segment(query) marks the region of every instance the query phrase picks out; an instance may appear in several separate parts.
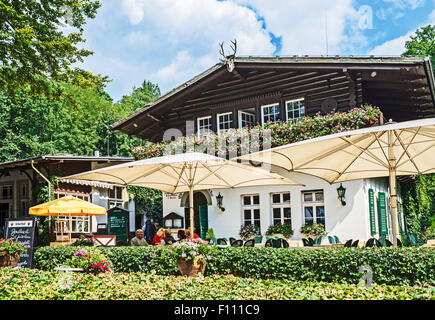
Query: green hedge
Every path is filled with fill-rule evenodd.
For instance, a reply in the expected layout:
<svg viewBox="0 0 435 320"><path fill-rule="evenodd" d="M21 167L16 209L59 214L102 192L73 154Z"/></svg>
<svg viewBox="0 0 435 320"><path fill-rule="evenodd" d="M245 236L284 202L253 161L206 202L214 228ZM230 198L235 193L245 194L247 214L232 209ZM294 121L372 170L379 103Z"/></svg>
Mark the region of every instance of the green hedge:
<svg viewBox="0 0 435 320"><path fill-rule="evenodd" d="M427 287L393 286L374 284L372 288L368 289L361 285L306 281L293 281L285 279L261 279L243 278L227 275L216 275L208 277L189 278L178 276L161 276L152 274L136 273L124 273L118 274L106 273L95 276L88 274L69 274L36 270L5 268L0 268L0 300L26 300L30 299L45 300L139 300L143 299L162 300L265 300L346 299L371 300L375 299L400 300L406 299L433 300L435 296L435 287Z"/></svg>
<svg viewBox="0 0 435 320"><path fill-rule="evenodd" d="M373 281L378 284L399 285L409 285L422 284L435 285L435 250L431 248L347 248L306 250L302 249L250 248L249 247L235 248L219 249L207 263L205 275L230 274L246 278L266 279L270 278L297 281L308 280L357 284L362 276L358 271L361 266L367 265L373 269ZM154 271L160 275L179 275L179 271L175 261L171 258L167 247L111 247L101 249L112 262L114 272L137 272L150 273ZM64 247L43 247L36 251L34 259L36 268L44 270L51 270L55 267L63 264L78 248Z"/></svg>

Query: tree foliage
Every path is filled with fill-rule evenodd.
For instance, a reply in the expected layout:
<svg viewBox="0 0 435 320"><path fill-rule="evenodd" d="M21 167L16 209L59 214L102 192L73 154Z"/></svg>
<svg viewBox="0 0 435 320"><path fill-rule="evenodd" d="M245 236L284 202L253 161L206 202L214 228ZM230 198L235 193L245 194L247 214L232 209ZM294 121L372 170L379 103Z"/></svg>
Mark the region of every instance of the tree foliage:
<svg viewBox="0 0 435 320"><path fill-rule="evenodd" d="M79 47L85 40L83 36L84 26L87 20L95 18L97 10L101 5L99 1L89 0L0 0L0 89L13 94L18 89L29 87L33 94L43 94L50 97L53 92L53 81L51 85L46 79L71 83L86 88L92 87L96 85L103 86L108 80L107 76L96 75L79 68L72 68L73 64L81 62L94 52ZM57 93L62 87L55 87Z"/></svg>
<svg viewBox="0 0 435 320"><path fill-rule="evenodd" d="M420 241L425 240L428 236L428 230L430 230L431 223L435 218L435 174L421 175L417 177L409 182L401 184L401 190L405 215L407 228L408 232L417 236ZM435 26L429 25L417 30L410 40L405 43L406 51L402 54L405 56L422 56L431 58L433 68L435 68Z"/></svg>

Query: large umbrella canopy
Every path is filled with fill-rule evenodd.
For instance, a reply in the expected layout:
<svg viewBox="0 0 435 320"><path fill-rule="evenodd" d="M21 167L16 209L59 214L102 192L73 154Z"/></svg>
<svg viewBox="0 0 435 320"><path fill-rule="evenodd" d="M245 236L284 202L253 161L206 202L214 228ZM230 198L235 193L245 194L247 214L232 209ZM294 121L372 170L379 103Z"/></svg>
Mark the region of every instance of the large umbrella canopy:
<svg viewBox="0 0 435 320"><path fill-rule="evenodd" d="M131 185L158 189L170 193L189 192L190 221L191 229L193 234L193 191L218 188L231 188L264 185L302 185L299 183L269 172L263 169L238 163L202 153L184 153L186 154L171 155L132 162L99 169L66 177L70 179L93 180L109 182L127 186Z"/></svg>
<svg viewBox="0 0 435 320"><path fill-rule="evenodd" d="M397 123L391 123L381 126L362 129L330 135L278 147L239 157L241 159L264 162L284 168L290 171L300 172L319 177L331 183L360 179L390 176L390 189L391 205L393 213L393 228L394 244L397 244L397 208L396 175L416 175L434 173L435 169L434 157L435 153L435 118L427 119Z"/></svg>
<svg viewBox="0 0 435 320"><path fill-rule="evenodd" d="M107 213L105 208L94 204L84 200L82 200L72 196L67 196L48 202L29 208L29 214L39 216L89 216L106 215Z"/></svg>

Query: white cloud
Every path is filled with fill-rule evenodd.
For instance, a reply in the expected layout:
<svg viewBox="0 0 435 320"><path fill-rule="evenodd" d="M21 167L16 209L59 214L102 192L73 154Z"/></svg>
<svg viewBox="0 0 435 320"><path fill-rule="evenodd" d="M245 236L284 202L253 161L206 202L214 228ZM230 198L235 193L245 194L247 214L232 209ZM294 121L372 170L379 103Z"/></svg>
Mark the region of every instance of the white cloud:
<svg viewBox="0 0 435 320"><path fill-rule="evenodd" d="M369 55L381 55L385 56L392 55L401 55L405 50L405 45L406 41L410 40L410 37L415 34L415 30L411 30L406 34L397 38L387 41L377 46L368 52ZM416 28L417 29L427 25L428 24L435 24L435 10L433 10L429 16L429 18L427 22L423 24Z"/></svg>
<svg viewBox="0 0 435 320"><path fill-rule="evenodd" d="M404 9L409 9L414 10L425 5L425 0L384 0L384 2L391 3L397 8Z"/></svg>
<svg viewBox="0 0 435 320"><path fill-rule="evenodd" d="M251 6L258 10L258 13L265 18L268 30L277 36L282 36L282 55L304 54L313 55L319 55L326 54L327 43L325 38L328 38L328 48L329 54L339 54L344 45L347 48L357 44L361 47L361 42L366 43L366 40L359 29L358 22L360 18L358 11L353 8L351 0L336 0L332 1L326 0L274 0L272 6L270 1L260 0L233 0L238 3ZM350 32L345 32L347 27Z"/></svg>

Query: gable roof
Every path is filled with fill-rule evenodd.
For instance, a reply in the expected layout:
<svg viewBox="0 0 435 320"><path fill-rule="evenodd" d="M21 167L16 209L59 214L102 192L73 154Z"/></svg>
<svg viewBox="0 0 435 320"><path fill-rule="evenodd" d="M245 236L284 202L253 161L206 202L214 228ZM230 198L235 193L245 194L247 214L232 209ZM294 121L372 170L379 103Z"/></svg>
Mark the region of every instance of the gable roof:
<svg viewBox="0 0 435 320"><path fill-rule="evenodd" d="M423 72L428 84L428 91L431 97L432 105L435 105L435 90L433 69L429 58L417 57L378 57L372 56L358 57L350 56L346 57L342 56L327 57L323 56L318 57L314 56L296 56L286 57L282 56L268 57L256 57L250 56L246 57L234 57L235 73L240 69L244 69L248 68L257 69L279 68L284 69L298 69L335 70L364 71L377 70L409 70L418 66ZM157 99L150 103L138 109L128 116L114 123L110 127L111 130L119 131L129 135L144 138L140 133L139 123L142 128L164 120L156 115L163 106L180 104L206 86L230 73L227 70L227 65L221 62L212 67Z"/></svg>

